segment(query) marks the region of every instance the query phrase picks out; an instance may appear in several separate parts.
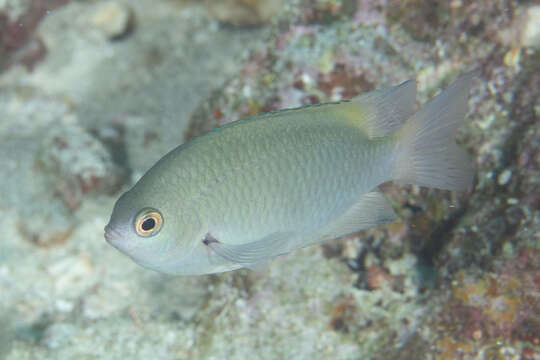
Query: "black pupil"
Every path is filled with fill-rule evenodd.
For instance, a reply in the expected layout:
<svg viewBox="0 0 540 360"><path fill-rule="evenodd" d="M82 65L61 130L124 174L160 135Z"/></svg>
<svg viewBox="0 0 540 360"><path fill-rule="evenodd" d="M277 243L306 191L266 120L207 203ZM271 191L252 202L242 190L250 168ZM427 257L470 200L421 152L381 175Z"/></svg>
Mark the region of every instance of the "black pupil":
<svg viewBox="0 0 540 360"><path fill-rule="evenodd" d="M144 231L148 231L153 229L155 227L156 223L156 221L152 218L146 218L148 219L144 220L141 226Z"/></svg>

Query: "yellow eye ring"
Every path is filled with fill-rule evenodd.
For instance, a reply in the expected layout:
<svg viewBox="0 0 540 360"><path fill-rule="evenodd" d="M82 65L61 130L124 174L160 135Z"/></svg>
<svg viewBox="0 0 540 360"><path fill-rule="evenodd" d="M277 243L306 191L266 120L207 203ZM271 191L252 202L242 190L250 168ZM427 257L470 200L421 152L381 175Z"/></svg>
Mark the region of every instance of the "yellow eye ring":
<svg viewBox="0 0 540 360"><path fill-rule="evenodd" d="M146 208L141 210L135 218L134 225L135 230L138 235L144 237L148 237L156 235L160 230L163 224L163 218L160 212L154 209L150 208Z"/></svg>

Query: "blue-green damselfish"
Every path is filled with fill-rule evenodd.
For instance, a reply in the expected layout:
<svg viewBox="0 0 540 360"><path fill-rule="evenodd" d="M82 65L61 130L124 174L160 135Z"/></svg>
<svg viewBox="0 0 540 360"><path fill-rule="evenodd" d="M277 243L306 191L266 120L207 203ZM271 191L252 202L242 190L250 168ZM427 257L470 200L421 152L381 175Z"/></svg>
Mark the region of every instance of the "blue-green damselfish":
<svg viewBox="0 0 540 360"><path fill-rule="evenodd" d="M386 197L377 190L377 186L390 180L449 190L464 190L472 184L473 169L465 153L455 143L456 130L468 111L468 97L474 72L461 77L415 113L416 81L408 81L399 85L365 93L349 100L266 113L239 120L184 143L164 156L128 191L118 199L105 232L105 238L113 246L144 267L170 274L195 275L223 272L244 267L255 268L271 259L309 245L316 244L394 220L395 214Z"/></svg>

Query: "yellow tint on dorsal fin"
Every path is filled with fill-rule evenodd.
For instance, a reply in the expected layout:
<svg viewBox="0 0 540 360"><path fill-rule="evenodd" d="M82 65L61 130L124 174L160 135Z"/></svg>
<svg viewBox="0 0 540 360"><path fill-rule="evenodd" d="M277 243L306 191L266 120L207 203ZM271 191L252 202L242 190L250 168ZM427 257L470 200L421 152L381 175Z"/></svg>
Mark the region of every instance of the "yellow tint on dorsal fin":
<svg viewBox="0 0 540 360"><path fill-rule="evenodd" d="M399 129L414 112L414 106L416 102L416 81L410 80L399 85L376 90L364 93L353 98L340 109L347 119L360 129L370 138L382 137L390 135Z"/></svg>

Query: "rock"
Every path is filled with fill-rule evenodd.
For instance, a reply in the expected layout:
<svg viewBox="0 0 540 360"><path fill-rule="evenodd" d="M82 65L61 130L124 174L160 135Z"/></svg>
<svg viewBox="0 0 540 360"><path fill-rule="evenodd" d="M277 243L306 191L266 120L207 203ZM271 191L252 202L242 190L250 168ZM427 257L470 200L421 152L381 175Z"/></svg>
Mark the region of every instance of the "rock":
<svg viewBox="0 0 540 360"><path fill-rule="evenodd" d="M498 184L502 186L507 184L510 180L512 176L512 171L508 169L505 169L498 177Z"/></svg>
<svg viewBox="0 0 540 360"><path fill-rule="evenodd" d="M267 23L278 14L278 12L282 7L282 0L223 0L219 1L213 0L207 0L205 3L208 10L217 20L223 23L240 26L248 26L259 25Z"/></svg>
<svg viewBox="0 0 540 360"><path fill-rule="evenodd" d="M50 204L53 208L46 212L42 213L25 214L21 216L17 225L20 232L26 239L35 245L42 247L47 247L64 244L72 233L74 226L74 219L67 213L65 208L60 204Z"/></svg>
<svg viewBox="0 0 540 360"><path fill-rule="evenodd" d="M120 282L109 284L111 285L98 287L97 289L86 296L84 296L84 300L82 308L82 313L85 318L94 320L109 317L125 308L124 302L120 301L111 301L112 298L119 299L128 299L133 297L132 291L127 284Z"/></svg>
<svg viewBox="0 0 540 360"><path fill-rule="evenodd" d="M67 323L58 323L50 326L45 332L42 342L46 347L50 349L55 349L67 345L76 329L74 325Z"/></svg>
<svg viewBox="0 0 540 360"><path fill-rule="evenodd" d="M45 136L42 146L39 160L52 179L57 191L68 207L73 209L78 208L84 195L90 193L110 193L115 191L121 183L122 177L122 170L113 162L111 154L99 140L73 121L54 127Z"/></svg>
<svg viewBox="0 0 540 360"><path fill-rule="evenodd" d="M82 253L75 257L68 257L60 260L48 267L47 272L55 279L55 288L57 295L75 298L92 285L95 280L93 275L95 266L90 257L87 253Z"/></svg>
<svg viewBox="0 0 540 360"><path fill-rule="evenodd" d="M540 6L532 6L526 11L525 21L522 22L521 42L523 46L528 47L540 48Z"/></svg>
<svg viewBox="0 0 540 360"><path fill-rule="evenodd" d="M134 17L132 10L127 5L116 2L106 2L99 5L90 20L90 24L97 29L101 30L107 37L112 40L117 39L127 34L132 28Z"/></svg>
<svg viewBox="0 0 540 360"><path fill-rule="evenodd" d="M1 314L0 316L0 320L3 325L0 329L0 358L4 359L5 355L9 354L12 344L14 335L13 332L10 315L8 313L4 313L4 308L0 309Z"/></svg>
<svg viewBox="0 0 540 360"><path fill-rule="evenodd" d="M44 58L46 54L46 50L40 38L36 34L36 30L46 14L66 4L66 0L57 0L47 1L45 5L38 1L2 0L0 3L0 70L2 70L16 64L21 64L31 71L35 63Z"/></svg>

